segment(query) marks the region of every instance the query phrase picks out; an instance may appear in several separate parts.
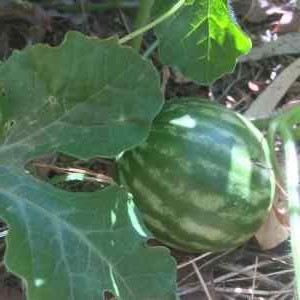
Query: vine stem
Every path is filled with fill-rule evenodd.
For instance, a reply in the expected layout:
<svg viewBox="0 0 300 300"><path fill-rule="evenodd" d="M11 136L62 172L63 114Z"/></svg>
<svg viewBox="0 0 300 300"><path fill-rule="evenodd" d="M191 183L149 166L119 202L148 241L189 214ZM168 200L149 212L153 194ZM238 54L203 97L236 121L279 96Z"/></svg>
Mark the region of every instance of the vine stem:
<svg viewBox="0 0 300 300"><path fill-rule="evenodd" d="M135 29L141 28L146 25L150 17L151 9L154 3L154 0L141 0L140 5L140 7L138 11L138 14L135 21ZM140 35L131 40L131 46L138 51L140 48L142 40L142 35Z"/></svg>
<svg viewBox="0 0 300 300"><path fill-rule="evenodd" d="M285 185L287 190L291 237L291 243L296 281L296 291L300 300L300 242L299 238L300 222L300 205L299 182L299 175L300 167L298 161L297 149L294 136L294 128L295 124L299 123L300 107L297 106L280 113L271 122L268 129L268 141L271 149L273 149L277 132L281 137L283 142L283 146L285 161ZM274 166L276 176L280 176L281 180L283 180L283 175L280 171L276 158L275 151L272 151L272 159Z"/></svg>
<svg viewBox="0 0 300 300"><path fill-rule="evenodd" d="M251 120L254 125L261 130L267 130L267 138L270 149L274 149L273 148L275 144L277 131L281 124L288 124L289 128L291 128L291 132L295 133L294 132L295 130L292 125L299 123L300 109L299 105L287 107L267 117ZM284 186L284 181L285 183L284 177L281 171L281 168L278 163L275 151L271 151L271 159L275 174L276 178L281 186Z"/></svg>
<svg viewBox="0 0 300 300"><path fill-rule="evenodd" d="M139 36L153 28L170 17L174 14L185 4L186 0L179 0L175 5L171 7L168 11L161 16L156 19L143 27L138 29L135 31L125 36L118 41L120 42L118 43L123 44Z"/></svg>
<svg viewBox="0 0 300 300"><path fill-rule="evenodd" d="M290 219L291 241L292 252L295 272L296 282L296 287L299 300L300 298L300 242L299 238L300 222L300 206L299 183L299 166L297 154L297 148L293 136L290 129L286 126L282 125L279 129L281 135L284 143L285 164L286 174L286 185L288 196L289 211Z"/></svg>

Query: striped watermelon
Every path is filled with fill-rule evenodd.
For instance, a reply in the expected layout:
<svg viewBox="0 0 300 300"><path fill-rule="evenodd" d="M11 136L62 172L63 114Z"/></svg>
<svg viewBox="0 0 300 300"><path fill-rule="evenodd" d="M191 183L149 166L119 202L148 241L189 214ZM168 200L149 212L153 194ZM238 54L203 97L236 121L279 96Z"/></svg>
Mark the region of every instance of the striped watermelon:
<svg viewBox="0 0 300 300"><path fill-rule="evenodd" d="M119 161L119 179L135 197L136 204L142 213L145 222L156 237L173 247L187 251L196 251L203 250L216 251L235 247L248 240L264 221L270 209L275 190L275 180L270 161L268 145L260 132L248 121L242 116L221 106L193 98L189 98L168 104L155 120L149 137L145 144L125 153Z"/></svg>

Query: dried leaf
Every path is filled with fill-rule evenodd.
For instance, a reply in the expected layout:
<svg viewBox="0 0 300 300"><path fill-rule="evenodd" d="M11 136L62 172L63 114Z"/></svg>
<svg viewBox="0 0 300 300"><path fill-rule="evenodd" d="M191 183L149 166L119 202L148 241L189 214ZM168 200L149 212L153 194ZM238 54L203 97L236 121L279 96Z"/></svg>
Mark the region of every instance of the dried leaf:
<svg viewBox="0 0 300 300"><path fill-rule="evenodd" d="M273 249L284 241L288 239L289 235L289 233L288 228L282 225L278 219L274 210L271 210L271 211L265 223L261 226L259 230L255 235L255 237L259 244L263 250Z"/></svg>

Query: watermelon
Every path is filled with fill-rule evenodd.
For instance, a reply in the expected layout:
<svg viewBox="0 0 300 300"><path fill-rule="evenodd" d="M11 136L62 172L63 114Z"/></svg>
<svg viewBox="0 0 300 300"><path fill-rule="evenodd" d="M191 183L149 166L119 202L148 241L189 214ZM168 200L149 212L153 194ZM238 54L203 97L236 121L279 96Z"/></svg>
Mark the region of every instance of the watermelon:
<svg viewBox="0 0 300 300"><path fill-rule="evenodd" d="M168 103L155 120L148 139L144 144L124 153L118 162L118 172L120 183L124 185L133 196L146 224L156 238L173 247L186 251L215 251L233 248L247 241L258 229L266 218L271 208L275 190L275 179L270 160L270 153L267 142L261 132L249 121L241 115L216 104L194 98L180 98Z"/></svg>

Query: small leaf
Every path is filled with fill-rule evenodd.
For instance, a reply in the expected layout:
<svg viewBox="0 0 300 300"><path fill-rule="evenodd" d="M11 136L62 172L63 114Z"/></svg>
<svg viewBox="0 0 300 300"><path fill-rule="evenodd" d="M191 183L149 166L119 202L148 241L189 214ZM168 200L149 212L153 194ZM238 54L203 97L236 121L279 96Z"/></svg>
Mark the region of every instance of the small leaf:
<svg viewBox="0 0 300 300"><path fill-rule="evenodd" d="M221 76L225 73L232 72L236 63L237 57L248 52L251 47L251 42L232 17L231 9L228 8L226 0L195 0L190 1L175 14L157 27L156 32L160 41L159 49L163 63L178 66L185 75L204 84L208 84ZM155 3L155 15L163 14L174 2L173 0L157 1Z"/></svg>

